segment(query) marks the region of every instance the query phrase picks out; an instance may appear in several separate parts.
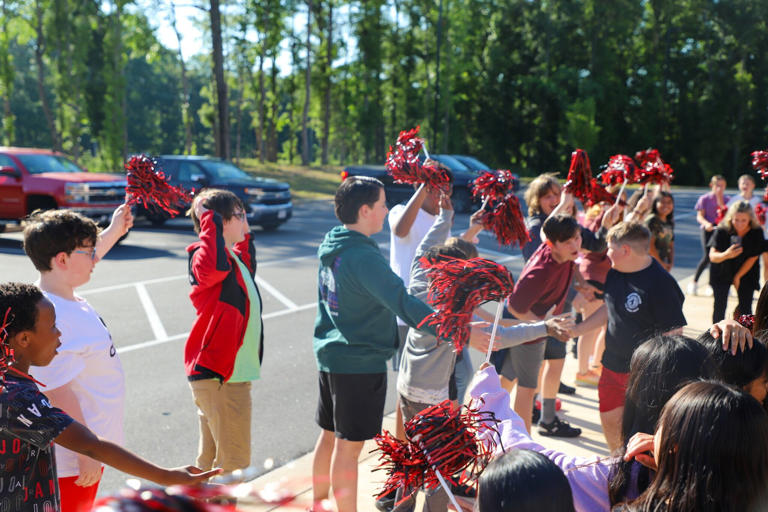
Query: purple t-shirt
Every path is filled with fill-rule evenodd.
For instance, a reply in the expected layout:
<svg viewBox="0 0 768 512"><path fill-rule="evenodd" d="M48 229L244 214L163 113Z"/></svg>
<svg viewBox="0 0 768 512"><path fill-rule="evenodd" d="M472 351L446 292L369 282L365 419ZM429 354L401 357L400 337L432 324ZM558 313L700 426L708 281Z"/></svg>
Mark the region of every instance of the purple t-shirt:
<svg viewBox="0 0 768 512"><path fill-rule="evenodd" d="M710 192L699 197L695 205L695 210L697 211L702 210L705 218L709 223L714 223L717 217L718 211L718 204L717 199L714 193ZM729 196L723 196L723 205L727 204L729 200Z"/></svg>

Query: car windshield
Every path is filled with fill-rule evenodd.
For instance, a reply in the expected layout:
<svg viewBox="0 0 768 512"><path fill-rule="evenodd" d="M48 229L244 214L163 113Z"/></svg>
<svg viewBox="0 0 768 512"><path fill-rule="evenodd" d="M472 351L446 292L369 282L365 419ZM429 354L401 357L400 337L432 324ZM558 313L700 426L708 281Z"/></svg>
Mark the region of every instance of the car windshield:
<svg viewBox="0 0 768 512"><path fill-rule="evenodd" d="M462 163L456 159L450 156L446 155L433 155L434 159L447 166L450 170L454 172L458 171L467 172L471 172L469 168Z"/></svg>
<svg viewBox="0 0 768 512"><path fill-rule="evenodd" d="M466 156L460 156L462 162L476 170L487 171L491 171L490 167L478 160L472 157Z"/></svg>
<svg viewBox="0 0 768 512"><path fill-rule="evenodd" d="M83 170L69 160L61 156L42 154L29 154L25 155L15 155L22 163L31 174L38 174L50 172L63 172L70 173L83 172Z"/></svg>
<svg viewBox="0 0 768 512"><path fill-rule="evenodd" d="M235 179L250 178L249 175L234 165L230 163L222 161L206 161L204 160L199 162L212 178L217 179Z"/></svg>

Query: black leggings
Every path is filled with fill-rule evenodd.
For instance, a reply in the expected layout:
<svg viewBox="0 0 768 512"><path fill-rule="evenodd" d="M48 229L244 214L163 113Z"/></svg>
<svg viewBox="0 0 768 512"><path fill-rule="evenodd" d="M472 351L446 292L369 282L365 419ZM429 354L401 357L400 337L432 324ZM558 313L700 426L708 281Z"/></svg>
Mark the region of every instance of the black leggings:
<svg viewBox="0 0 768 512"><path fill-rule="evenodd" d="M714 232L714 230L710 231L706 231L705 229L701 229L700 239L702 248L702 258L698 264L696 270L694 277L694 282L698 282L699 277L710 262L708 254L709 252L708 243L710 239Z"/></svg>
<svg viewBox="0 0 768 512"><path fill-rule="evenodd" d="M716 323L724 319L727 306L728 295L731 284L715 283L710 283L713 290L714 305L713 312L713 323ZM737 291L738 299L738 304L737 308L739 315L752 314L752 301L755 288L753 283L746 283L742 281Z"/></svg>

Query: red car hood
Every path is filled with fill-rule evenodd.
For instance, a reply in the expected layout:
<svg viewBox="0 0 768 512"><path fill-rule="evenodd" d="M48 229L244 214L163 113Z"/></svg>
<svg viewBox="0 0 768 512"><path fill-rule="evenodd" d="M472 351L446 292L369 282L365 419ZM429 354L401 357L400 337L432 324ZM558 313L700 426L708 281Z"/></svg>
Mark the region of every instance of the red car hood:
<svg viewBox="0 0 768 512"><path fill-rule="evenodd" d="M42 178L53 179L62 181L82 183L89 182L101 182L126 181L126 175L89 172L78 172L74 173L66 172L48 172L31 175L36 178Z"/></svg>

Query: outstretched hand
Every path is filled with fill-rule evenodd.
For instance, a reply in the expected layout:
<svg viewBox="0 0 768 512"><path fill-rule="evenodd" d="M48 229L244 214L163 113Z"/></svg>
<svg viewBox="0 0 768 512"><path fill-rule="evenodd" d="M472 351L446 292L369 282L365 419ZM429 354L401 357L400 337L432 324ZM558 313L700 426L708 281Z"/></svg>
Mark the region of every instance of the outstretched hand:
<svg viewBox="0 0 768 512"><path fill-rule="evenodd" d="M566 342L572 337L571 332L575 325L572 313L568 313L563 315L558 316L548 319L545 323L548 335L554 337L562 342Z"/></svg>
<svg viewBox="0 0 768 512"><path fill-rule="evenodd" d="M649 434L638 432L631 437L627 445L626 452L624 456L624 461L630 461L633 459L652 470L657 471L657 466L655 458L653 454L654 446L654 436Z"/></svg>
<svg viewBox="0 0 768 512"><path fill-rule="evenodd" d="M131 207L126 204L121 204L113 213L110 226L117 230L120 236L124 236L133 227L134 219L132 214Z"/></svg>
<svg viewBox="0 0 768 512"><path fill-rule="evenodd" d="M194 466L185 466L183 467L167 469L165 477L161 481L157 481L157 483L168 486L171 485L192 485L204 483L214 476L221 474L224 471L220 468L204 471Z"/></svg>

